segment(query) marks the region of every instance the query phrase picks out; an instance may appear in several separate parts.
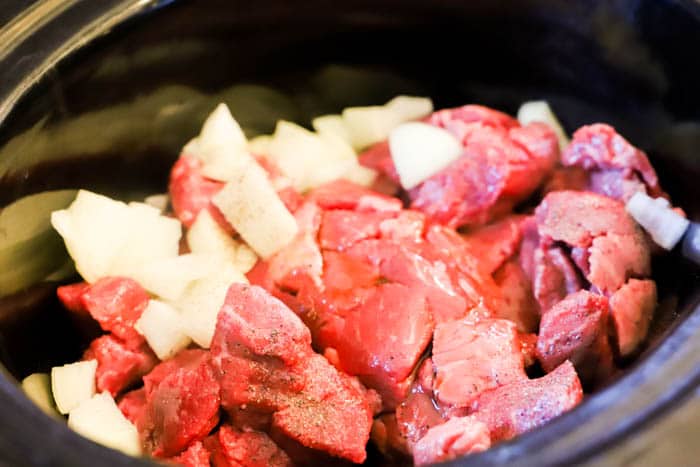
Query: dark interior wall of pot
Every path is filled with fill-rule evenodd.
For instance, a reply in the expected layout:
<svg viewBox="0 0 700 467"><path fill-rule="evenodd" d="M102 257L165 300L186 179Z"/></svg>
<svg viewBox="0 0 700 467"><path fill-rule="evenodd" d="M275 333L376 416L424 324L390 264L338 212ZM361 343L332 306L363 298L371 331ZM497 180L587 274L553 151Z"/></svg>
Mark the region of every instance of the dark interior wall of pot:
<svg viewBox="0 0 700 467"><path fill-rule="evenodd" d="M60 66L48 73L0 127L0 206L24 195L47 189L84 187L130 199L166 189L167 169L218 98L242 105L240 118L249 134L270 132L277 117L308 123L313 116L351 105L380 103L400 92L432 96L439 107L475 102L514 112L523 100L548 98L568 130L596 121L609 121L636 144L649 151L667 190L692 216L698 213L700 162L695 149L700 146L700 69L695 48L683 45L700 43L700 27L680 2L648 0L586 1L465 2L454 0L424 1L256 1L201 0L176 2L126 24L64 60ZM78 356L90 332L81 333L59 310L54 299L34 292L20 298L40 301L25 308L7 299L0 301L0 332L4 361L17 377ZM655 335L662 335L676 317L679 302L693 289L699 277L672 258L660 261L656 270L666 297ZM237 83L263 84L280 92L262 96L269 101L252 117L246 115L246 92L260 92L250 88L230 88ZM357 73L328 64L354 65L364 71ZM38 321L52 332L30 333Z"/></svg>

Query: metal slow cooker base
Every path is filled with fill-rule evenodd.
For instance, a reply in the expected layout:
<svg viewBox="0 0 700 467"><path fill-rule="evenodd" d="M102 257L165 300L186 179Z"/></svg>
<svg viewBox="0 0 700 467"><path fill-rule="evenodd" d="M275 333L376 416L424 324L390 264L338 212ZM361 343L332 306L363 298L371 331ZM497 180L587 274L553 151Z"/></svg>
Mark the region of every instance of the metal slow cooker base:
<svg viewBox="0 0 700 467"><path fill-rule="evenodd" d="M700 66L696 58L700 43L700 6L695 2L650 0L489 2L446 0L430 2L407 0L333 2L320 0L297 2L263 0L253 3L239 1L46 0L27 10L25 2L10 1L0 15L6 26L0 30L0 147L39 122L49 127L96 109L107 109L153 91L164 84L181 83L210 93L234 82L259 81L292 88L320 64L336 62L386 67L410 77L441 106L478 102L513 112L521 100L545 97L551 101L569 130L594 120L610 121L635 143L648 150L666 188L692 218L700 215L700 150ZM691 441L678 447L678 431L700 427L700 404L694 395L700 382L700 273L675 255L655 264L663 302L647 349L617 380L595 392L579 407L542 428L480 454L456 461L451 465L557 465L579 463L601 465L683 465L698 458L700 447ZM41 359L13 354L34 326L41 326L39 310L55 307L50 290L43 289L0 302L0 354L5 367L0 378L0 464L5 465L50 466L151 465L96 445L70 432L63 422L49 419L20 394L15 378L25 375ZM0 206L33 191L76 185L75 169L83 168L79 153L73 163L0 174ZM127 158L108 154L110 164L122 172L145 170L144 158L158 152L156 167L163 171L176 155L162 148L137 148ZM159 46L168 53L149 62L129 59L140 50L153 50ZM141 177L139 188L163 189L163 176ZM192 135L174 135L179 145ZM183 47L194 42L207 46L201 49ZM83 183L107 183L86 177ZM58 358L65 349L43 358Z"/></svg>

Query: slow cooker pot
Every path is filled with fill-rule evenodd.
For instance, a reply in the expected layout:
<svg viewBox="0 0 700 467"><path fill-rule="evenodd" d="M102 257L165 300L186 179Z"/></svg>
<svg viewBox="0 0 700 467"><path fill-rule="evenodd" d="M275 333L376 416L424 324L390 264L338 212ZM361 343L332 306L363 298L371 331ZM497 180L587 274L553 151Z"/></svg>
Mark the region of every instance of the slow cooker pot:
<svg viewBox="0 0 700 467"><path fill-rule="evenodd" d="M307 123L310 116L352 105L380 103L400 92L433 96L437 108L474 102L513 112L524 99L548 99L569 132L586 122L606 121L649 153L664 186L690 218L700 219L700 3L672 0L558 1L4 0L0 11L0 207L24 196L49 189L86 188L129 199L166 189L167 169L217 99L248 103L253 93L270 105L251 104L254 111L244 123L247 132L269 132L275 116ZM582 462L620 463L621 453L640 432L650 441L661 418L668 419L690 398L700 383L700 272L676 253L658 258L653 265L661 299L647 348L607 385L588 396L578 408L543 427L481 454L452 462L452 465L556 465ZM146 460L129 458L71 433L64 423L47 417L21 394L16 381L33 372L78 358L84 344L81 333L58 306L53 281L36 284L0 299L0 459L4 465L93 466L149 465ZM260 84L293 98L286 107Z"/></svg>

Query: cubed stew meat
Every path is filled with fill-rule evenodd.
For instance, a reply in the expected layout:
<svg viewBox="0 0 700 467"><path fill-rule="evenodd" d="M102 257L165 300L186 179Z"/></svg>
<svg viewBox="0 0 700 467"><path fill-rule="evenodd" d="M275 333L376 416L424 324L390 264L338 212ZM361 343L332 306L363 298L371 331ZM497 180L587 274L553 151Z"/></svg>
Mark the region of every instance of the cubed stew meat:
<svg viewBox="0 0 700 467"><path fill-rule="evenodd" d="M84 361L95 361L94 386L114 397L125 420L137 430L140 451L167 463L189 466L247 466L336 465L366 462L368 441L385 456L425 465L476 453L535 428L576 407L587 392L603 382L643 345L656 304L649 237L626 212L624 203L635 191L666 197L645 154L604 123L584 126L563 149L549 121L524 124L505 114L482 106L471 105L424 114L419 124L452 145L452 158L426 172L420 182L403 191L405 168L393 133L360 152L348 175L325 168L313 179L279 156L290 148L274 137L253 156L245 151L245 138L227 110L218 107L196 140L188 145L172 169L169 186L170 208L160 218L180 224L186 236L175 237L173 258L163 254L132 270L103 268L99 279L60 287L57 296L74 317L94 320L104 332L85 349ZM299 151L313 151L349 143L297 128L294 142L305 142ZM226 263L244 242L257 261ZM250 193L236 192L238 186L260 187ZM129 254L127 234L120 254ZM264 237L277 246L260 248ZM373 175L360 184L358 174ZM427 146L423 158L434 157Z"/></svg>

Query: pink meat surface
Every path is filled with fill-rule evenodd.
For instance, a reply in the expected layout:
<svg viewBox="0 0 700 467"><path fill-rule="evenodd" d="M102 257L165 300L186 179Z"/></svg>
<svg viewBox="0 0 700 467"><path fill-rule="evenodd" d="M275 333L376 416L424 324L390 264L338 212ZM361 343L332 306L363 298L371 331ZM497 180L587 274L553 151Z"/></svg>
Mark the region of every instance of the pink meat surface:
<svg viewBox="0 0 700 467"><path fill-rule="evenodd" d="M534 278L533 289L534 295L539 305L540 312L545 312L569 294L581 290L582 284L572 263L561 248L554 246L537 248L534 253Z"/></svg>
<svg viewBox="0 0 700 467"><path fill-rule="evenodd" d="M358 376L365 384L379 391L386 406L393 407L404 397L407 386L406 382L423 351L430 342L433 326L424 291L398 284L381 284L373 289L364 302L355 309L347 311L344 317L337 316L333 323L328 323L319 335L320 341L337 352L341 368L349 374Z"/></svg>
<svg viewBox="0 0 700 467"><path fill-rule="evenodd" d="M486 274L492 274L517 252L522 239L523 232L520 225L526 216L512 215L488 225L471 230L464 236L466 251L477 260L480 271Z"/></svg>
<svg viewBox="0 0 700 467"><path fill-rule="evenodd" d="M344 209L349 210L355 210L363 212L381 212L390 211L397 212L401 210L403 206L400 200L393 197L380 194L356 184L345 180L338 180L321 186L315 189L307 196L307 200L315 203L324 210Z"/></svg>
<svg viewBox="0 0 700 467"><path fill-rule="evenodd" d="M605 124L594 124L579 128L574 134L572 140L562 155L562 161L565 165L581 167L591 172L592 179L589 187L599 193L625 201L637 191L647 191L650 196L656 197L662 195L657 176L645 153L632 145L610 126Z"/></svg>
<svg viewBox="0 0 700 467"><path fill-rule="evenodd" d="M211 348L214 363L221 382L222 407L230 411L242 408L252 408L271 414L273 429L306 447L323 451L356 462L363 462L366 456L365 448L372 423L371 398L362 386L350 377L337 371L324 357L312 352L310 332L292 311L262 288L234 283L230 288L219 316Z"/></svg>
<svg viewBox="0 0 700 467"><path fill-rule="evenodd" d="M632 355L646 337L657 302L657 294L655 282L651 280L631 279L610 297L610 309L617 339L617 346L619 354L623 356Z"/></svg>
<svg viewBox="0 0 700 467"><path fill-rule="evenodd" d="M86 282L80 282L78 283L57 287L57 295L64 307L73 313L80 314L87 314L88 312L83 303L82 298L84 294L91 286Z"/></svg>
<svg viewBox="0 0 700 467"><path fill-rule="evenodd" d="M126 393L119 399L118 406L120 410L129 421L135 425L139 422L138 421L143 415L146 405L145 388L139 388Z"/></svg>
<svg viewBox="0 0 700 467"><path fill-rule="evenodd" d="M206 449L201 441L196 441L189 446L184 452L177 456L169 459L170 462L181 465L185 467L210 467L210 452Z"/></svg>
<svg viewBox="0 0 700 467"><path fill-rule="evenodd" d="M509 320L515 323L519 331L526 333L536 331L539 320L539 312L538 305L532 290L531 282L516 259L511 259L502 265L494 274L494 279L500 290L503 304L494 312L496 317Z"/></svg>
<svg viewBox="0 0 700 467"><path fill-rule="evenodd" d="M423 212L432 220L451 227L482 224L511 210L515 203L528 197L542 181L558 159L558 147L555 135L546 125L537 123L522 127L510 116L482 106L467 105L459 108L442 110L425 119L427 123L444 128L457 137L463 144L464 154L441 172L431 177L409 192L412 207ZM360 159L364 165L378 170L395 181L396 175L388 145L381 142L361 155Z"/></svg>
<svg viewBox="0 0 700 467"><path fill-rule="evenodd" d="M483 451L489 448L491 444L489 429L486 424L471 416L465 417L453 417L443 424L430 428L427 432L415 445L413 449L414 462L416 466L421 466L455 459L459 457Z"/></svg>
<svg viewBox="0 0 700 467"><path fill-rule="evenodd" d="M525 379L508 384L484 393L471 403L472 416L485 424L488 428L492 442L509 439L543 425L552 419L572 409L581 402L583 395L581 384L572 363L566 361L553 371L541 378L531 380Z"/></svg>
<svg viewBox="0 0 700 467"><path fill-rule="evenodd" d="M95 359L98 363L96 374L96 387L98 392L108 391L115 397L123 390L137 382L157 364L158 359L144 342L135 348L128 345L123 341L111 335L107 334L94 340L84 354L82 359L87 360Z"/></svg>
<svg viewBox="0 0 700 467"><path fill-rule="evenodd" d="M212 198L223 188L224 183L206 178L202 173L202 161L190 155L181 156L171 170L169 185L170 200L175 214L185 227L189 228L195 221L200 211L205 208L216 221L230 233L235 232L230 224L226 221L221 212L212 202Z"/></svg>
<svg viewBox="0 0 700 467"><path fill-rule="evenodd" d="M440 425L445 422L445 418L438 409L434 401L432 393L424 393L420 391L412 391L400 405L396 408L396 419L399 431L410 449L432 427Z"/></svg>
<svg viewBox="0 0 700 467"><path fill-rule="evenodd" d="M542 317L537 345L538 358L544 370L550 372L567 360L572 362L584 381L602 380L612 372L612 355L608 341L608 301L606 297L582 290L569 295L544 313Z"/></svg>
<svg viewBox="0 0 700 467"><path fill-rule="evenodd" d="M215 467L290 467L294 465L287 454L275 444L266 433L254 431L241 431L227 425L222 425L216 434L204 440L204 448L210 452L211 464Z"/></svg>
<svg viewBox="0 0 700 467"><path fill-rule="evenodd" d="M539 233L544 241L561 241L572 247L573 256L589 282L601 292L611 293L618 289L631 277L644 277L650 275L650 251L648 242L640 228L626 211L623 204L608 197L588 192L561 191L549 193L535 211Z"/></svg>
<svg viewBox="0 0 700 467"><path fill-rule="evenodd" d="M132 279L123 277L108 277L100 279L89 287L82 295L82 303L89 313L100 325L103 330L111 332L132 348L138 347L144 340L134 327L147 305L149 300L149 296L145 289Z"/></svg>
<svg viewBox="0 0 700 467"><path fill-rule="evenodd" d="M434 388L437 400L442 404L449 407L465 407L482 392L506 384L526 378L523 356L517 331L513 322L499 319L487 319L476 322L466 319L439 324L434 333L432 358L436 372Z"/></svg>
<svg viewBox="0 0 700 467"><path fill-rule="evenodd" d="M202 350L183 350L171 359L160 364L148 375L144 377L146 405L143 414L137 421L137 426L145 451L156 457L171 457L186 449L189 444L207 436L219 421L220 389L211 364L209 352Z"/></svg>

